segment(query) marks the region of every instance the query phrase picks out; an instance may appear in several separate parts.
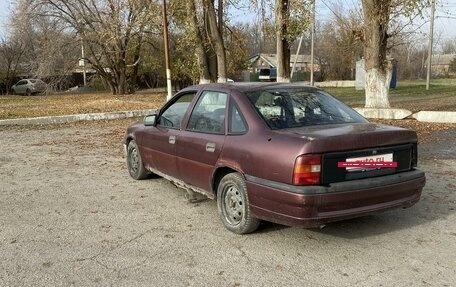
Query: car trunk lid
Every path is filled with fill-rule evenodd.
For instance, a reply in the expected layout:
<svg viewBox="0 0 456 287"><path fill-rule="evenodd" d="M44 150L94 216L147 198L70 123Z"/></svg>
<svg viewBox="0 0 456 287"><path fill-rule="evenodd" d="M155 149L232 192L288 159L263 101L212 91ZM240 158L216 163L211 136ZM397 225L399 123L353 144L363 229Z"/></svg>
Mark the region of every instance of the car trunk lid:
<svg viewBox="0 0 456 287"><path fill-rule="evenodd" d="M304 140L304 144L302 150L303 154L322 154L321 180L322 184L379 176L396 173L409 170L416 165L417 150L416 145L417 140L416 133L413 131L401 128L370 123L359 123L355 124L348 124L317 126L313 126L275 131L276 132ZM346 162L347 160L366 161L372 160L375 161L393 161L397 163L397 167L359 168L342 168L338 166L338 162Z"/></svg>

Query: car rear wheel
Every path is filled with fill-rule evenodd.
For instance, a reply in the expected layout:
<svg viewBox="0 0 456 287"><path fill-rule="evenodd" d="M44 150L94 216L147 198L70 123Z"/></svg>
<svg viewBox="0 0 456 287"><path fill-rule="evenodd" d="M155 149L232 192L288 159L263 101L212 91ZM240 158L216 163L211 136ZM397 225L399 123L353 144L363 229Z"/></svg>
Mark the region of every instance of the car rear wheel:
<svg viewBox="0 0 456 287"><path fill-rule="evenodd" d="M260 224L260 220L252 216L250 210L245 181L241 174L237 173L231 173L224 176L220 182L217 191L217 204L219 213L223 223L228 230L238 234L243 234L250 233L256 230Z"/></svg>
<svg viewBox="0 0 456 287"><path fill-rule="evenodd" d="M149 174L147 170L145 169L139 150L138 146L134 140L133 140L129 142L127 149L127 165L129 173L131 177L137 180L139 180L147 178Z"/></svg>

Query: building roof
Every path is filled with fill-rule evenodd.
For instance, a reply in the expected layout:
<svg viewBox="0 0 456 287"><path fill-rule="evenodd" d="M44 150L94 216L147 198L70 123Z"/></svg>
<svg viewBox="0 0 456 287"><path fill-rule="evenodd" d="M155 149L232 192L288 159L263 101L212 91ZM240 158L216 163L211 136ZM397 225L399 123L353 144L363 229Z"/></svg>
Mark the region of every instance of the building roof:
<svg viewBox="0 0 456 287"><path fill-rule="evenodd" d="M270 67L277 67L277 54L260 54L262 53L251 56L248 60L249 63L252 64L260 59L267 63ZM298 55L297 58L296 63L299 64L310 63L311 61L311 56L309 55ZM290 63L294 63L296 57L297 56L294 54L290 56Z"/></svg>

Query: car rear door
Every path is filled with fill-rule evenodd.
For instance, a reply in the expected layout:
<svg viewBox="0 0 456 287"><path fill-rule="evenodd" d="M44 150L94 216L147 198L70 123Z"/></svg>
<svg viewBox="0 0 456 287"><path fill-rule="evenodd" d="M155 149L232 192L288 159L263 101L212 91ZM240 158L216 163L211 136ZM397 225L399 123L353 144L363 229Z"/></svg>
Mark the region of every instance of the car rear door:
<svg viewBox="0 0 456 287"><path fill-rule="evenodd" d="M228 92L223 92L206 90L202 92L189 118L186 129L182 131L180 139L177 145L177 163L181 179L187 183L205 190L210 191L212 173L222 150L225 141L226 133L226 110L228 99Z"/></svg>
<svg viewBox="0 0 456 287"><path fill-rule="evenodd" d="M180 140L182 119L183 120L191 104L197 93L197 91L189 91L175 97L172 102L163 108L158 116L157 122L157 126L146 127L144 131L141 143L142 155L151 168L172 177L179 178L179 174L177 166L176 155L176 145Z"/></svg>

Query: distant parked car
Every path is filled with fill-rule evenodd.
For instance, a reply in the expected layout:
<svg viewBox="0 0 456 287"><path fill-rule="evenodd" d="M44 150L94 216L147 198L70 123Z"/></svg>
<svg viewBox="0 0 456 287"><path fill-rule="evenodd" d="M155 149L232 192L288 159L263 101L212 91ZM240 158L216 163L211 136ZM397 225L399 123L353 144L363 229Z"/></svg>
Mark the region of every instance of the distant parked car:
<svg viewBox="0 0 456 287"><path fill-rule="evenodd" d="M178 185L205 194L210 198L216 199L221 220L229 231L242 234L253 232L263 220L289 225L317 227L328 222L357 217L389 209L410 207L419 200L425 181L425 173L417 169L417 134L411 130L368 122L365 118L324 91L313 87L289 84L261 83L229 83L194 86L182 90L156 113L145 117L143 122L139 122L129 127L124 140L129 174L135 179L142 179L154 173L174 182Z"/></svg>
<svg viewBox="0 0 456 287"><path fill-rule="evenodd" d="M277 68L273 67L269 68L261 68L259 71L259 80L262 81L271 82L275 82L277 79Z"/></svg>
<svg viewBox="0 0 456 287"><path fill-rule="evenodd" d="M12 89L13 93L17 94L21 94L29 96L35 94L45 92L47 87L45 82L41 80L37 79L22 79L12 86Z"/></svg>

